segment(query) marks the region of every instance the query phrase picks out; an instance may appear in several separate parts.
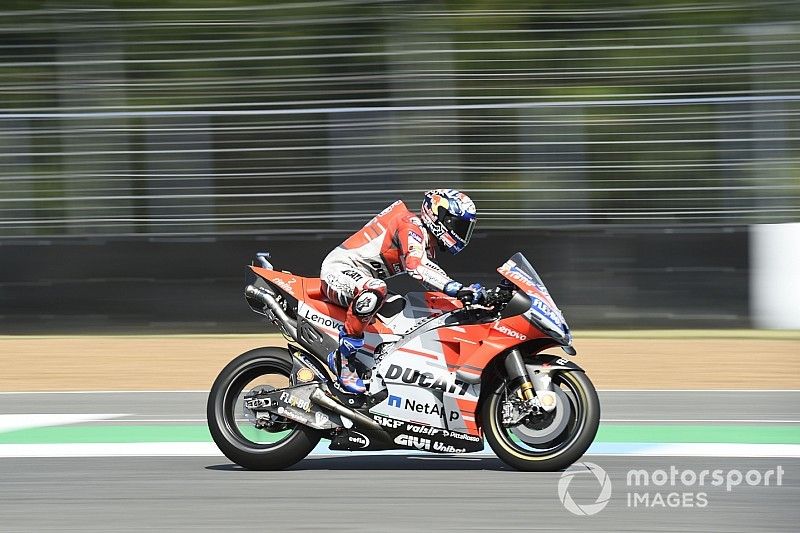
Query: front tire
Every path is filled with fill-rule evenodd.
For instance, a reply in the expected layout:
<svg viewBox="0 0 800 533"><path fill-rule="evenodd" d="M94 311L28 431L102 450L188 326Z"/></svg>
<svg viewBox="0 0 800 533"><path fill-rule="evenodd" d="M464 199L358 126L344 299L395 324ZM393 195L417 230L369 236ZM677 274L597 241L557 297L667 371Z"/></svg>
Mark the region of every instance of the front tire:
<svg viewBox="0 0 800 533"><path fill-rule="evenodd" d="M226 457L235 463L247 469L256 470L278 470L286 468L305 458L320 441L321 435L318 430L287 420L288 433L276 442L259 443L249 439L240 429L236 420L236 412L244 387L255 380L267 376L281 376L286 380L291 375L292 361L287 350L274 347L253 349L240 355L232 361L222 370L212 386L207 403L207 417L209 429L214 441Z"/></svg>
<svg viewBox="0 0 800 533"><path fill-rule="evenodd" d="M501 381L484 401L481 407L481 417L486 438L490 446L500 459L514 468L524 471L547 472L562 470L578 460L586 451L594 440L599 425L600 415L600 404L595 388L584 372L576 371L554 373L553 378L554 386L564 385L569 392L568 399L571 403L570 407L570 419L565 429L550 441L536 446L527 445L519 439L511 436L511 431L502 424L502 406L507 385L506 381Z"/></svg>

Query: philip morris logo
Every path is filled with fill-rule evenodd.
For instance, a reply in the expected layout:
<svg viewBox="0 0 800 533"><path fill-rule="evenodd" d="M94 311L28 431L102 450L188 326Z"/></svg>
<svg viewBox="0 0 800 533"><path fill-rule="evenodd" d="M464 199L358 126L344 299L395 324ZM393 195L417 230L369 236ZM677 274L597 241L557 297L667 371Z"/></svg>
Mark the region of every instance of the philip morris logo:
<svg viewBox="0 0 800 533"><path fill-rule="evenodd" d="M610 479L608 475L602 467L590 462L574 463L570 468L563 472L559 480L558 487L558 493L560 500L565 508L573 514L581 516L590 516L598 513L604 509L610 500L612 491L612 487ZM599 485L599 493L594 503L582 504L576 503L569 492L569 487L572 481L576 476L580 477L593 476Z"/></svg>

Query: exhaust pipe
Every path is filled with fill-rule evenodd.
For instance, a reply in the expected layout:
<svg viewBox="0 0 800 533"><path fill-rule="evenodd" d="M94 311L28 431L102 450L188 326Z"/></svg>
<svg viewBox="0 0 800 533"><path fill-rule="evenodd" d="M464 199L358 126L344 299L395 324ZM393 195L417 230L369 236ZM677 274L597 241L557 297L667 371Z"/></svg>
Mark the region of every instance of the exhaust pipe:
<svg viewBox="0 0 800 533"><path fill-rule="evenodd" d="M324 393L321 389L317 388L312 392L310 397L313 402L339 415L347 418L353 421L355 425L377 431L384 431L382 426L369 417L353 410L337 402Z"/></svg>
<svg viewBox="0 0 800 533"><path fill-rule="evenodd" d="M286 330L290 337L297 340L297 325L296 321L287 316L283 309L269 290L249 285L245 289L245 296L255 299L263 303L272 313L276 317L278 326Z"/></svg>

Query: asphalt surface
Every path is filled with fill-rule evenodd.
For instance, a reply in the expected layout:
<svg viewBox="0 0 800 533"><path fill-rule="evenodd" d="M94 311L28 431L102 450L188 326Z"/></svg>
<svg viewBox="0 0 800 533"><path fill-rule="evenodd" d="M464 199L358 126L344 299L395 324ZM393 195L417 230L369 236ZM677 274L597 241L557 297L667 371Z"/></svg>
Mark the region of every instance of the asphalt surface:
<svg viewBox="0 0 800 533"><path fill-rule="evenodd" d="M558 497L559 473L536 474L513 471L493 456L353 456L308 458L289 470L280 472L248 472L219 457L160 457L0 459L0 531L220 531L224 530L293 531L517 531L522 530L573 531L796 531L800 518L800 459L779 458L637 457L585 456L607 472L613 489L608 505L594 516L576 516L567 511ZM665 421L670 420L798 420L799 392L620 392L602 391L603 420ZM205 393L0 394L0 413L126 413L124 420L198 420L204 417ZM672 465L680 471L724 470L760 471L783 469L781 485L753 486L743 483L728 492L724 486L675 484L638 486L628 484L628 471L635 469L670 471ZM569 494L580 505L594 503L600 492L599 482L585 470L568 485Z"/></svg>
<svg viewBox="0 0 800 533"><path fill-rule="evenodd" d="M517 531L522 530L639 531L796 531L800 515L800 460L755 460L598 458L593 461L607 471L614 489L608 506L593 516L574 516L563 508L557 495L558 473L534 474L511 471L495 458L350 457L346 458L312 458L285 472L248 472L214 458L34 459L0 460L0 531L317 531ZM773 469L780 464L785 471L781 486L740 486L727 493L724 487L626 487L626 478L629 468L668 469L673 464L682 469ZM629 506L627 493L634 490L668 499L676 491L682 500L699 502L698 492L705 493L706 507ZM593 495L584 499L590 504L599 492L596 481L584 487ZM570 487L577 502L581 487L576 481Z"/></svg>

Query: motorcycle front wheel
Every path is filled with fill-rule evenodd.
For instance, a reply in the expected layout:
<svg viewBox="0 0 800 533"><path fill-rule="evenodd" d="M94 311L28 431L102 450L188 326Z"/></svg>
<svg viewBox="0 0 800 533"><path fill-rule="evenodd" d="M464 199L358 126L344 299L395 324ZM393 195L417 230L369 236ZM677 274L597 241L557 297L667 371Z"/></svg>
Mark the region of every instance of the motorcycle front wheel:
<svg viewBox="0 0 800 533"><path fill-rule="evenodd" d="M558 400L557 408L549 413L531 414L515 425L503 425L503 404L517 393L517 388L511 386L507 381L501 380L490 395L483 402L480 412L486 439L494 452L507 464L519 470L543 472L562 470L578 460L586 451L594 440L600 421L600 404L595 388L583 371L561 371L553 374L552 381Z"/></svg>
<svg viewBox="0 0 800 533"><path fill-rule="evenodd" d="M274 347L254 349L244 353L233 360L222 370L212 386L207 403L207 417L209 429L214 441L225 456L238 465L250 470L278 470L286 468L300 461L310 453L321 439L320 431L286 419L276 419L269 430L256 428L246 417L247 413L243 406L245 396L252 391L285 387L290 385L289 377L292 369L291 359L286 350Z"/></svg>

